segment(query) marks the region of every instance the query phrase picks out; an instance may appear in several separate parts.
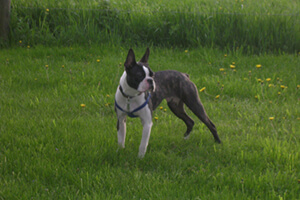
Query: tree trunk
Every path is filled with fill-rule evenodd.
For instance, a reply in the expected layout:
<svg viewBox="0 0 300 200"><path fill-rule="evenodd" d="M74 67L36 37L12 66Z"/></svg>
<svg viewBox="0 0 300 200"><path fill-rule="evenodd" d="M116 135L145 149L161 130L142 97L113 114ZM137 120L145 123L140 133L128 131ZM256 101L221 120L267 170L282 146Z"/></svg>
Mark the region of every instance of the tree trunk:
<svg viewBox="0 0 300 200"><path fill-rule="evenodd" d="M0 0L0 44L7 41L8 40L9 28L10 14L10 10L11 0Z"/></svg>

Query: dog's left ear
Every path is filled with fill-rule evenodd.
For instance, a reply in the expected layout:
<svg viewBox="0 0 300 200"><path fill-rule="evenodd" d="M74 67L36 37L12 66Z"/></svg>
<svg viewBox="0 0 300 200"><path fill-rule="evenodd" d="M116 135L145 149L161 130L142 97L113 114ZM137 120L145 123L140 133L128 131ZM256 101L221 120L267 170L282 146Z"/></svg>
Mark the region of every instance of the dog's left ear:
<svg viewBox="0 0 300 200"><path fill-rule="evenodd" d="M144 63L148 63L149 56L150 52L149 48L147 48L145 54L144 55L140 61L140 62Z"/></svg>
<svg viewBox="0 0 300 200"><path fill-rule="evenodd" d="M130 68L132 67L136 64L135 55L132 49L130 49L127 56L126 60L124 64L125 68Z"/></svg>

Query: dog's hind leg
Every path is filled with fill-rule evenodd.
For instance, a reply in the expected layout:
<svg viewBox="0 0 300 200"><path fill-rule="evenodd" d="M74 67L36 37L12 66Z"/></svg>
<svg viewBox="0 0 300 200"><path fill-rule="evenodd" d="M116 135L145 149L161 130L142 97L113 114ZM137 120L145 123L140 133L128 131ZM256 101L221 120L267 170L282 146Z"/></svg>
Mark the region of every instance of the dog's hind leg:
<svg viewBox="0 0 300 200"><path fill-rule="evenodd" d="M195 94L197 95L193 97L195 98L190 98L189 100L185 101L185 103L189 108L209 129L213 135L214 138L216 142L221 143L221 140L220 140L218 135L217 132L215 125L211 121L207 115L203 106L198 96L198 93Z"/></svg>
<svg viewBox="0 0 300 200"><path fill-rule="evenodd" d="M194 125L194 121L187 115L184 109L184 105L182 101L183 100L178 99L174 100L175 99L167 99L167 102L168 106L173 113L179 118L184 121L187 127L187 129L184 135L184 138L187 139L189 135L192 130Z"/></svg>
<svg viewBox="0 0 300 200"><path fill-rule="evenodd" d="M192 112L207 126L213 135L214 138L216 142L221 143L221 140L220 140L215 126L211 121L207 115L205 110L200 100L197 88L193 83L191 83L189 88L191 88L189 90L185 90L186 93L187 91L189 95L185 94L187 95L183 95L186 97L188 96L188 98L183 99L183 101Z"/></svg>

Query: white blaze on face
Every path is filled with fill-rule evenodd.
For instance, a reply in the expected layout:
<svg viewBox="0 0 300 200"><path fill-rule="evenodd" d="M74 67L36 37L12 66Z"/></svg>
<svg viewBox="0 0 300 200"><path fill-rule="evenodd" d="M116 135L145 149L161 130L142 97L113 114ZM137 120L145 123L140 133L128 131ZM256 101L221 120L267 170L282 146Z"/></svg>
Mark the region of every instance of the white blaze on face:
<svg viewBox="0 0 300 200"><path fill-rule="evenodd" d="M143 67L143 68L145 72L145 77L141 83L139 85L138 90L139 92L143 92L149 90L151 86L148 82L147 80L152 79L152 77L150 77L150 72L148 68L144 66Z"/></svg>

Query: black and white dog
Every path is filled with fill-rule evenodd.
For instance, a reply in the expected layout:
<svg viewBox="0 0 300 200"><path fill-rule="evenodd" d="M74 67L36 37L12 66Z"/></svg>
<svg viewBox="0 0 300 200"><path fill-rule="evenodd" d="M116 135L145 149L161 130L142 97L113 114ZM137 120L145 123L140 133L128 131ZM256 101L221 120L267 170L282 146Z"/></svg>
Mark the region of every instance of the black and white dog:
<svg viewBox="0 0 300 200"><path fill-rule="evenodd" d="M213 135L216 142L221 143L215 125L210 121L200 100L197 89L194 83L190 80L188 75L177 71L171 70L155 72L155 74L149 67L148 60L150 52L148 47L140 62L136 62L134 53L132 49L129 50L125 64L124 62L125 70L120 80L120 84L115 95L115 109L118 120L117 124L118 136L118 143L121 148L125 148L126 126L126 117L140 117L143 127L142 138L138 155L141 159L145 155L147 148L152 125L152 112L160 103L165 98L170 109L174 114L185 122L187 129L184 135L187 139L195 123L186 113L184 109L184 104L207 126Z"/></svg>

